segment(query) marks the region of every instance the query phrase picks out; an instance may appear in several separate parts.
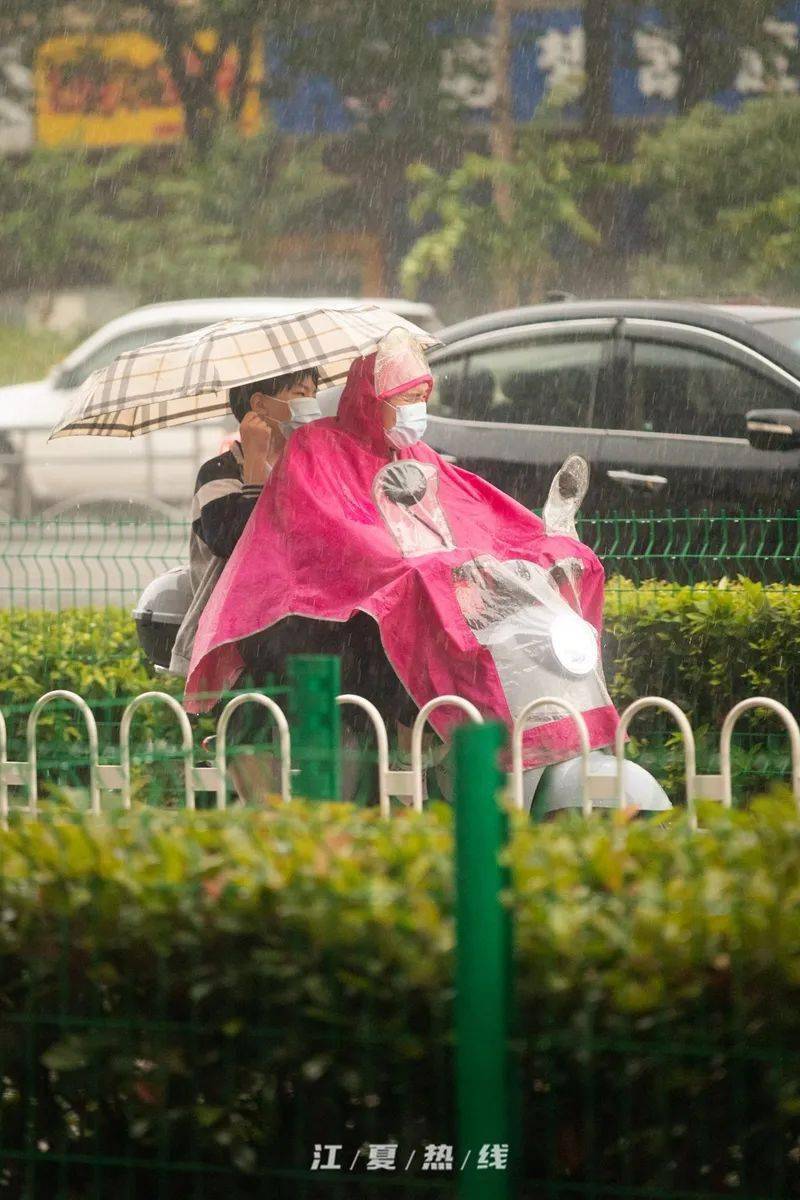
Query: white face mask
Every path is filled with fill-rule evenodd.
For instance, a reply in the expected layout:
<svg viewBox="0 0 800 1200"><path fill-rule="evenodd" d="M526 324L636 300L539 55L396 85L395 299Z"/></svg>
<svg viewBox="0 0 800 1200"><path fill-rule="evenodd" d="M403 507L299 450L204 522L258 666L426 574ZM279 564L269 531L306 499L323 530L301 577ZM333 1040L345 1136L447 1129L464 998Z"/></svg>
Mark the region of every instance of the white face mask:
<svg viewBox="0 0 800 1200"><path fill-rule="evenodd" d="M291 398L288 402L291 416L289 420L280 423L281 431L286 438L295 430L303 425L309 424L323 416L316 397L308 397L300 396Z"/></svg>
<svg viewBox="0 0 800 1200"><path fill-rule="evenodd" d="M427 404L423 401L402 406L390 405L396 411L396 418L395 425L386 431L387 440L397 449L402 449L410 447L422 439L426 430L427 422Z"/></svg>

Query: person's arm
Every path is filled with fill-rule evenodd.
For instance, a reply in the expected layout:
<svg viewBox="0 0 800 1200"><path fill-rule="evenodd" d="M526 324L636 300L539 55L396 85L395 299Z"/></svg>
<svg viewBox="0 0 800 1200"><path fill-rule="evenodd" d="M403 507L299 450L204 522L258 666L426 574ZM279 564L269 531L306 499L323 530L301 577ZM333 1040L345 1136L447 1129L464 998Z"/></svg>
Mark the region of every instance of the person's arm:
<svg viewBox="0 0 800 1200"><path fill-rule="evenodd" d="M239 465L231 452L203 464L198 475L192 509L192 529L216 556L227 559L233 551L261 494L263 483L244 483Z"/></svg>
<svg viewBox="0 0 800 1200"><path fill-rule="evenodd" d="M271 470L270 458L273 452L273 436L270 427L253 412L245 417L240 426L242 460L241 465L230 451L208 462L201 468L196 485L192 516L194 531L218 557L226 558L231 555L251 515Z"/></svg>

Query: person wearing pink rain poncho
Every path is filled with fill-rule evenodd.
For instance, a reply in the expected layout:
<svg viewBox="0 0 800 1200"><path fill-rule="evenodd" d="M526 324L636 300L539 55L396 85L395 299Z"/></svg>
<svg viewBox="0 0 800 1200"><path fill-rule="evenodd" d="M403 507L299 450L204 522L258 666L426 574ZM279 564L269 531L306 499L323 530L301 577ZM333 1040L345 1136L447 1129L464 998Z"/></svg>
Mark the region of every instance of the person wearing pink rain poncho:
<svg viewBox="0 0 800 1200"><path fill-rule="evenodd" d="M441 694L456 694L473 702L486 718L510 724L529 700L554 693L574 702L586 720L593 749L612 744L618 718L605 687L597 651L602 617L604 573L597 557L573 537L548 534L537 516L477 476L450 464L421 441L433 380L417 343L392 333L375 353L352 363L336 417L317 421L294 433L210 599L198 629L186 689L186 708L206 711L263 649L271 667L281 655L282 629L291 629L291 650L344 650L342 687L368 696L388 718L400 716L403 699L412 710ZM525 729L522 757L526 770L570 758L579 752L577 730L561 710L541 709ZM431 721L444 741L462 717L454 708L439 708ZM562 653L564 641L576 636L584 651ZM296 636L304 628L309 636L303 646Z"/></svg>

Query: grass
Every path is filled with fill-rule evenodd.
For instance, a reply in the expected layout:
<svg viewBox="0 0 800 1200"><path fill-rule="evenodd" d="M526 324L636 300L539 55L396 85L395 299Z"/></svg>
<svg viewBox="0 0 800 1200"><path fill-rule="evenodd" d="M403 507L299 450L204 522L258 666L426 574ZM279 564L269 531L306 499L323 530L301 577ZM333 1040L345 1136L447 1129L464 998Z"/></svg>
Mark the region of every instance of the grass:
<svg viewBox="0 0 800 1200"><path fill-rule="evenodd" d="M48 331L28 331L21 327L0 325L0 386L42 379L54 364L64 357L74 345L74 338Z"/></svg>

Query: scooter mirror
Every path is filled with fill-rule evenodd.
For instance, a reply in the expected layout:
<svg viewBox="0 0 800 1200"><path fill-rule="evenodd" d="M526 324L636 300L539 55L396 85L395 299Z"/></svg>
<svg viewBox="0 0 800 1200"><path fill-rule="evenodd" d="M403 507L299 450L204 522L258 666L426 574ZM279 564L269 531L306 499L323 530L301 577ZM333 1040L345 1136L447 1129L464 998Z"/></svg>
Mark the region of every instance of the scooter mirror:
<svg viewBox="0 0 800 1200"><path fill-rule="evenodd" d="M580 455L570 455L564 462L554 478L543 511L543 517L546 533L550 535L560 535L578 538L575 522L575 518L588 489L590 472L588 462Z"/></svg>

